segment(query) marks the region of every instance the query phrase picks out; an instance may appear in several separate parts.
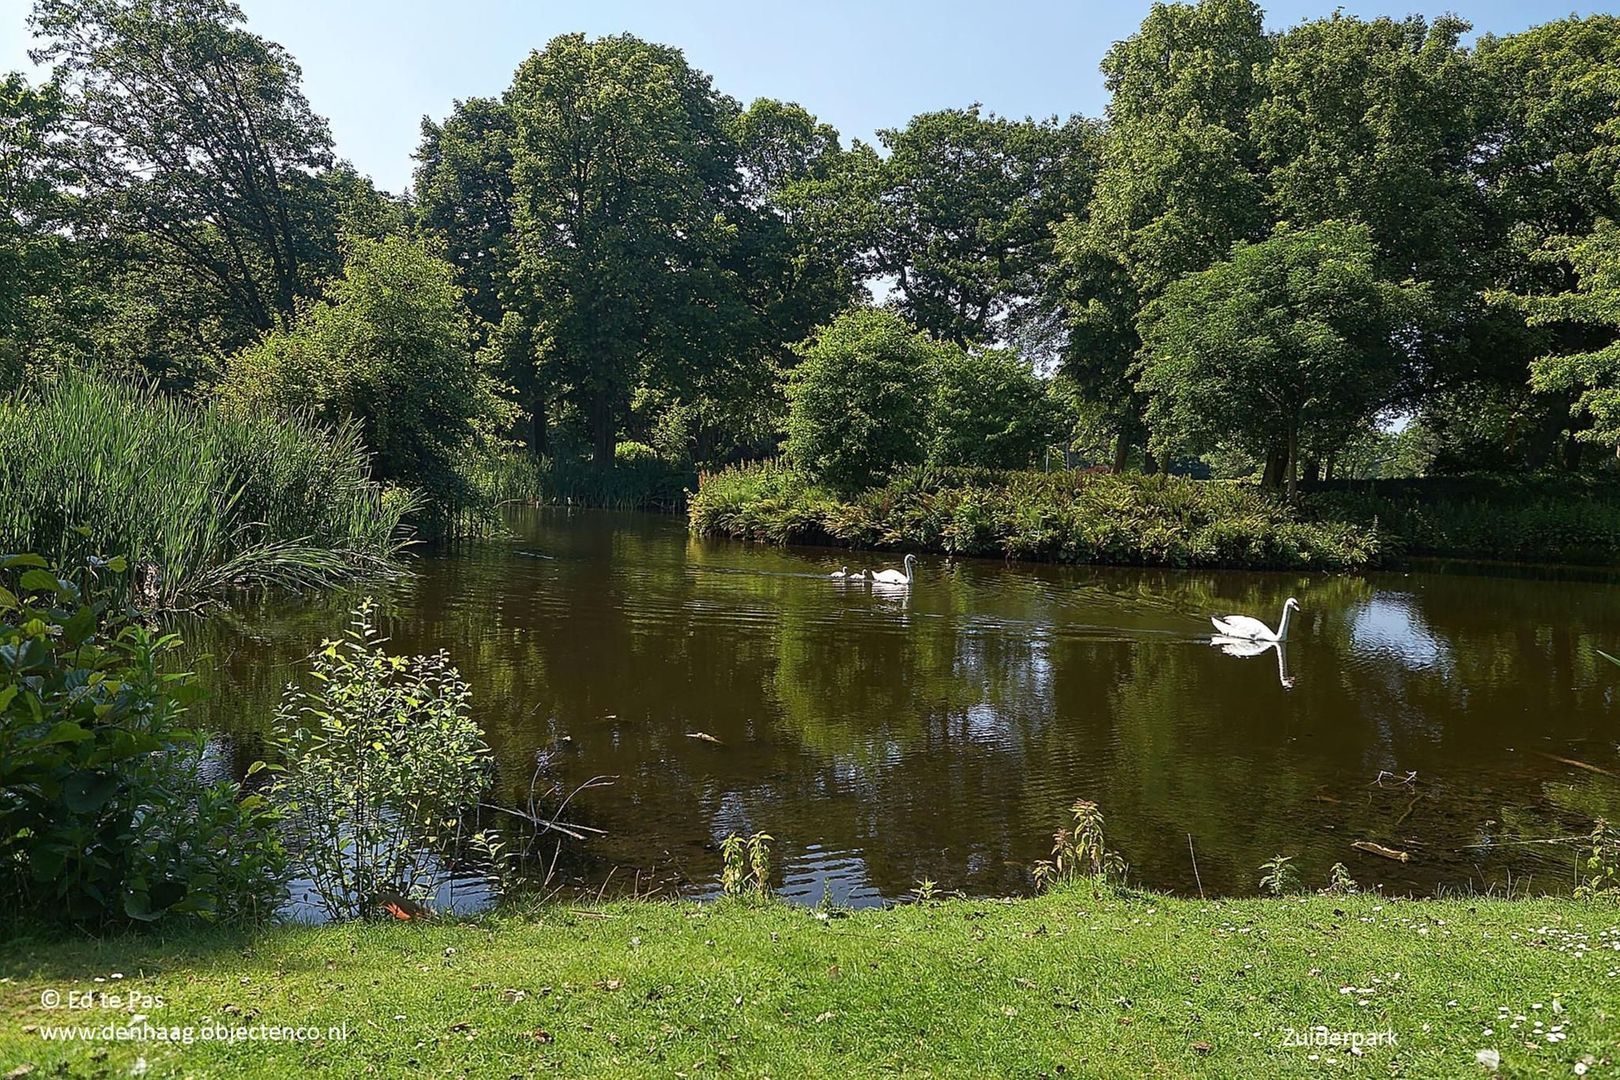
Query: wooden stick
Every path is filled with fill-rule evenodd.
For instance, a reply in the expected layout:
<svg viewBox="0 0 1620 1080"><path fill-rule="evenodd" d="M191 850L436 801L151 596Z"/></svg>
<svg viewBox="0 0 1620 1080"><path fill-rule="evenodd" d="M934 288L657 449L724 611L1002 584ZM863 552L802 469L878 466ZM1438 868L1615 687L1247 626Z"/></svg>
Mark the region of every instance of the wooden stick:
<svg viewBox="0 0 1620 1080"><path fill-rule="evenodd" d="M1393 860L1405 863L1410 861L1411 857L1409 853L1388 847L1371 841L1358 840L1351 843L1353 848L1375 854Z"/></svg>

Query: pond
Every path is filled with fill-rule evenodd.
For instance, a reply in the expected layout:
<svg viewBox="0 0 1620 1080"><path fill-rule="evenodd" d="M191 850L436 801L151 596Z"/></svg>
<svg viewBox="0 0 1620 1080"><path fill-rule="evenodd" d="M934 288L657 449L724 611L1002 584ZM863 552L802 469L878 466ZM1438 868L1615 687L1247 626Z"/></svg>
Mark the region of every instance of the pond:
<svg viewBox="0 0 1620 1080"><path fill-rule="evenodd" d="M513 515L513 537L417 561L412 577L380 593L394 652L447 650L466 676L501 770L496 799L521 806L533 782L569 790L598 775L616 779L576 795L564 817L602 831L564 853L568 872L616 888L711 893L725 834L765 830L777 838L779 891L802 902L875 903L904 896L926 877L946 889L993 896L1024 891L1075 798L1096 800L1134 881L1184 894L1253 894L1265 859L1290 853L1312 887L1339 861L1362 883L1400 894L1450 889L1568 889L1576 848L1545 840L1588 831L1595 816L1620 817L1620 755L1613 703L1620 675L1596 650L1620 650L1620 587L1608 581L1506 571L1466 573L1437 568L1356 576L1081 568L921 557L909 589L828 579L836 568L898 566L894 554L761 546L690 538L678 516L538 509ZM206 719L244 768L281 689L322 637L338 632L354 595L244 603L192 630L213 695ZM1301 602L1285 652L1235 657L1212 645L1208 614L1237 611L1274 623L1289 595ZM1405 863L1351 846L1359 840L1408 853Z"/></svg>

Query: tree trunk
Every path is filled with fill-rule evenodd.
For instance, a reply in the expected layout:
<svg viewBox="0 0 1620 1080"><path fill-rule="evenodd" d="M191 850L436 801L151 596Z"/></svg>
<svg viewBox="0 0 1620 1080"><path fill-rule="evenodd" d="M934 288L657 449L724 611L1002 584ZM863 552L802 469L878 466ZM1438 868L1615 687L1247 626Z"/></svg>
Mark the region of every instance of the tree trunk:
<svg viewBox="0 0 1620 1080"><path fill-rule="evenodd" d="M1152 475L1158 472L1159 467L1157 459L1154 453L1150 450L1144 450L1143 474Z"/></svg>
<svg viewBox="0 0 1620 1080"><path fill-rule="evenodd" d="M1286 453L1280 447L1269 451L1265 460L1261 481L1262 487L1271 490L1277 490L1282 484Z"/></svg>
<svg viewBox="0 0 1620 1080"><path fill-rule="evenodd" d="M1297 491L1298 441L1297 429L1291 426L1288 435L1286 465L1287 498L1290 502L1294 501Z"/></svg>
<svg viewBox="0 0 1620 1080"><path fill-rule="evenodd" d="M616 432L613 420L613 411L610 394L606 388L599 388L596 392L591 411L591 430L594 463L604 468L611 467L614 461L615 438Z"/></svg>
<svg viewBox="0 0 1620 1080"><path fill-rule="evenodd" d="M1321 479L1321 461L1313 456L1303 462L1303 480L1308 483L1315 483Z"/></svg>
<svg viewBox="0 0 1620 1080"><path fill-rule="evenodd" d="M530 400L531 426L529 441L531 455L537 460L545 456L547 451L547 416L544 392L537 385L531 392Z"/></svg>
<svg viewBox="0 0 1620 1080"><path fill-rule="evenodd" d="M1113 459L1113 472L1118 475L1124 472L1128 464L1131 442L1127 429L1123 425L1116 437Z"/></svg>

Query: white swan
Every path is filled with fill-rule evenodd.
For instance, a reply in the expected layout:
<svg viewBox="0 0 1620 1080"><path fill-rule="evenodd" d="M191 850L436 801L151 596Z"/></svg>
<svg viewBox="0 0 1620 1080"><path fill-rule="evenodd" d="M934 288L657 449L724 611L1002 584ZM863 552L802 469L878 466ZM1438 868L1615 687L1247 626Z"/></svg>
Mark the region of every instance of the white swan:
<svg viewBox="0 0 1620 1080"><path fill-rule="evenodd" d="M910 585L913 581L916 558L914 554L907 554L904 559L904 572L892 569L886 569L870 575L872 580L877 583L890 584Z"/></svg>
<svg viewBox="0 0 1620 1080"><path fill-rule="evenodd" d="M1233 615L1222 617L1211 617L1212 623L1221 636L1237 639L1264 641L1287 641L1291 613L1299 608L1298 601L1290 596L1285 603L1278 630L1274 632L1261 621L1247 616Z"/></svg>
<svg viewBox="0 0 1620 1080"><path fill-rule="evenodd" d="M834 579L842 579L860 575L850 575L847 565L839 567L840 569L829 574L828 577Z"/></svg>

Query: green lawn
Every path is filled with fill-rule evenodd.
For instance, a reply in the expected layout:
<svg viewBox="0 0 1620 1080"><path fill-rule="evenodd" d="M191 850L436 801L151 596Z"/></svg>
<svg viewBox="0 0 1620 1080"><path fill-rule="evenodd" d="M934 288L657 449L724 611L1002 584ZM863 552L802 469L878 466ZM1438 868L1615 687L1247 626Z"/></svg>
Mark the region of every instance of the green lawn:
<svg viewBox="0 0 1620 1080"><path fill-rule="evenodd" d="M1475 1053L1499 1050L1503 1075L1613 1075L1620 1052L1620 906L1555 900L1386 901L1371 897L1201 902L1079 888L1021 901L954 901L830 917L780 904L624 902L587 909L548 907L463 921L64 941L12 940L0 946L0 1057L10 1075L126 1076L144 1056L147 1076L436 1076L621 1075L867 1076L890 1073L975 1076L1312 1075L1486 1076ZM143 1014L148 1025L347 1025L347 1037L298 1042L65 1044L44 1039L48 1025L126 1023ZM129 1008L43 1009L43 992L97 991L162 998ZM1320 1025L1335 1032L1393 1032L1396 1043L1362 1048L1287 1045L1288 1035Z"/></svg>

